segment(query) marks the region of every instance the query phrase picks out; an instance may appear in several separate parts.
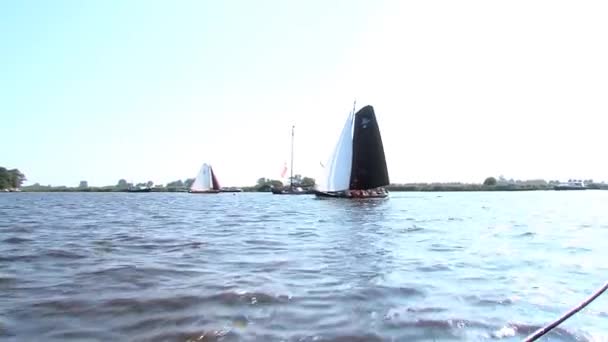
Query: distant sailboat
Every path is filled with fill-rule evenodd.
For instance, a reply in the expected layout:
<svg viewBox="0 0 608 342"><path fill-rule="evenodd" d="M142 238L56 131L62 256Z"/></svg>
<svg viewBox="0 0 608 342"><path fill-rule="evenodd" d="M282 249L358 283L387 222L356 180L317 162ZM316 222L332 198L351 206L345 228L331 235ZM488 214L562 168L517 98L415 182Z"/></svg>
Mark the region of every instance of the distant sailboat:
<svg viewBox="0 0 608 342"><path fill-rule="evenodd" d="M368 105L364 107L355 113L354 108L348 117L339 139L329 160L323 167L323 174L314 194L319 197L360 198L388 197L388 192L382 187L390 184L383 146L378 124L376 118L373 107Z"/></svg>
<svg viewBox="0 0 608 342"><path fill-rule="evenodd" d="M195 180L191 186L189 190L190 193L203 194L215 194L220 192L220 186L215 175L211 166L205 163L201 168Z"/></svg>
<svg viewBox="0 0 608 342"><path fill-rule="evenodd" d="M294 132L295 126L292 126L291 143L291 156L290 179L290 184L288 188L285 187L281 188L272 188L271 190L273 194L282 195L297 195L310 194L309 190L304 190L302 187L294 185L293 181L294 181L293 169L294 157ZM286 170L286 164L281 175L284 178Z"/></svg>

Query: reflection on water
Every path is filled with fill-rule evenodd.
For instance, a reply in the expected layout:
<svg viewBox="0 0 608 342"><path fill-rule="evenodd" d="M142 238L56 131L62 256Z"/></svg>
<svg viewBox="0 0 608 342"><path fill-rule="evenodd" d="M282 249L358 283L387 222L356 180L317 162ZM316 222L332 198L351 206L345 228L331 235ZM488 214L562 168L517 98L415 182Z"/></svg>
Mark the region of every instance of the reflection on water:
<svg viewBox="0 0 608 342"><path fill-rule="evenodd" d="M608 234L608 191L578 192L478 193L393 193L389 199L351 200L245 193L208 196L183 194L44 194L0 193L0 339L13 340L252 341L364 341L519 340L580 301L603 282L608 270L604 245ZM608 336L606 297L600 299L550 335L550 341L600 340Z"/></svg>

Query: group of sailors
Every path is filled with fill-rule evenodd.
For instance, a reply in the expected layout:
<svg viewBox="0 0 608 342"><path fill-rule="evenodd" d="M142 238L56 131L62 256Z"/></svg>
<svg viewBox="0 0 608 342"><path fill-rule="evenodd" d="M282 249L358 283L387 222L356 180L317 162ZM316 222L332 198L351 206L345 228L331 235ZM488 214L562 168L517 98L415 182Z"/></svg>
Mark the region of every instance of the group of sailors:
<svg viewBox="0 0 608 342"><path fill-rule="evenodd" d="M376 188L378 189L360 190L347 190L346 192L346 196L349 197L357 198L376 197L381 197L386 195L386 190L383 188Z"/></svg>

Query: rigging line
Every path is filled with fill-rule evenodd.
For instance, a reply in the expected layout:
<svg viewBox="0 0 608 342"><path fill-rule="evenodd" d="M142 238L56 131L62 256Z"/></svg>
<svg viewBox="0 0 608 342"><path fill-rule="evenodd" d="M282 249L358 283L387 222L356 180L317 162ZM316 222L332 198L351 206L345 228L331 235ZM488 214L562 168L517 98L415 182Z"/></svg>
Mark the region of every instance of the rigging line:
<svg viewBox="0 0 608 342"><path fill-rule="evenodd" d="M535 332L524 339L524 342L530 342L535 341L556 327L575 314L592 302L603 293L608 289L608 281L602 287L595 292L589 297L578 305L567 312L559 318L550 324L544 327L539 329Z"/></svg>

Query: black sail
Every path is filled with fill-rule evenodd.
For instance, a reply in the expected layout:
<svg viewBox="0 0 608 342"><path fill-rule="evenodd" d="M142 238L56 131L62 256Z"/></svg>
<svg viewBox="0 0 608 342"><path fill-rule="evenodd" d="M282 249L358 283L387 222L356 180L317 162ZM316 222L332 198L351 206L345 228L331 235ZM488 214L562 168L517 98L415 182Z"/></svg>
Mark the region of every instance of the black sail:
<svg viewBox="0 0 608 342"><path fill-rule="evenodd" d="M355 114L353 138L353 154L350 184L350 190L361 189L370 189L384 186L389 184L389 178L381 136L373 107L369 105L362 108Z"/></svg>
<svg viewBox="0 0 608 342"><path fill-rule="evenodd" d="M219 183L211 166L209 167L212 178L212 189L215 190L220 190L220 186Z"/></svg>

